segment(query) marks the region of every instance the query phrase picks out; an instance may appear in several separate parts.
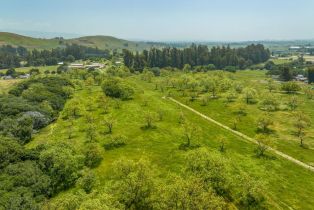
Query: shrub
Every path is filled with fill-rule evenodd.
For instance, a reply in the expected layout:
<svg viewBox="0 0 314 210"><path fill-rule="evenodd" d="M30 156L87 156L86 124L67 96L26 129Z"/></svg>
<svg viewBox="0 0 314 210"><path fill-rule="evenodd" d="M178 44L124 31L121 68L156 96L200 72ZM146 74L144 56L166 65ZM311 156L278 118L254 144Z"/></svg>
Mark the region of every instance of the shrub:
<svg viewBox="0 0 314 210"><path fill-rule="evenodd" d="M300 85L295 82L286 82L282 84L281 89L282 90L286 92L287 93L294 93L301 90L301 89Z"/></svg>
<svg viewBox="0 0 314 210"><path fill-rule="evenodd" d="M84 173L82 177L78 179L78 183L77 181L79 187L83 189L86 193L90 194L93 188L96 184L97 183L97 179L94 173L90 171L88 171Z"/></svg>
<svg viewBox="0 0 314 210"><path fill-rule="evenodd" d="M110 97L123 99L124 100L131 98L134 93L134 89L120 79L111 78L106 80L102 83L102 89L105 94Z"/></svg>
<svg viewBox="0 0 314 210"><path fill-rule="evenodd" d="M85 158L85 165L90 168L94 168L98 166L101 162L103 159L103 157L101 153L101 148L97 145L99 144L92 143L88 143L90 144L86 144L86 147L84 152Z"/></svg>
<svg viewBox="0 0 314 210"><path fill-rule="evenodd" d="M51 179L51 184L53 192L54 193L67 189L74 184L79 177L79 171L83 166L83 156L76 154L76 152L71 149L71 146L64 144L54 145L41 152L39 156L39 163L42 169Z"/></svg>
<svg viewBox="0 0 314 210"><path fill-rule="evenodd" d="M112 150L112 149L121 147L127 144L126 143L127 138L125 136L121 135L115 135L117 136L112 136L107 143L104 144L105 149L108 150Z"/></svg>

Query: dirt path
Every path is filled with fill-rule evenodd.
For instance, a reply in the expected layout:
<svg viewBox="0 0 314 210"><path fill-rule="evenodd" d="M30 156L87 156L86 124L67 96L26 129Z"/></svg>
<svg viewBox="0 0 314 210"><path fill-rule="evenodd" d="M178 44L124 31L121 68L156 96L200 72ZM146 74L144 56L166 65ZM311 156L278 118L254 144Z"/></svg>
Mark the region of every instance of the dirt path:
<svg viewBox="0 0 314 210"><path fill-rule="evenodd" d="M163 97L163 99L168 99L185 108L191 111L205 119L231 132L236 135L241 137L241 138L246 140L252 143L257 144L257 141L254 139L240 132L236 131L225 125L221 123L220 123L213 119L205 115L186 105L170 97ZM284 153L272 148L269 149L269 150L278 155L298 165L310 170L310 171L314 172L314 167L313 167L294 158Z"/></svg>

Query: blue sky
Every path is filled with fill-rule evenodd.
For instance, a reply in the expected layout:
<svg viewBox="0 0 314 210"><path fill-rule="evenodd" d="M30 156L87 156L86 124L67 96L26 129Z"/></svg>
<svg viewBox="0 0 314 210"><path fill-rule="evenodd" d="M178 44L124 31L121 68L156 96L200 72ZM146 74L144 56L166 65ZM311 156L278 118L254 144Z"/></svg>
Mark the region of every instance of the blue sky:
<svg viewBox="0 0 314 210"><path fill-rule="evenodd" d="M55 34L100 35L109 35L127 39L163 41L234 41L253 40L314 39L314 0L308 0L1 0L0 13L0 30L15 32L50 32Z"/></svg>

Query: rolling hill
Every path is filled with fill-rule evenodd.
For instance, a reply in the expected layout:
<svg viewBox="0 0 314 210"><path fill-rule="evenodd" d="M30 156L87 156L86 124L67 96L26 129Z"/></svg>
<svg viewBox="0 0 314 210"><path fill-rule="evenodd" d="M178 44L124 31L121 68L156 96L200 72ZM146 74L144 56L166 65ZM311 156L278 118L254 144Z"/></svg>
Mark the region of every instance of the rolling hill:
<svg viewBox="0 0 314 210"><path fill-rule="evenodd" d="M53 48L62 47L68 44L76 44L89 47L97 47L100 49L118 50L127 49L134 51L139 51L150 48L154 46L159 47L154 44L142 42L136 42L120 39L110 36L88 36L71 39L62 39L58 38L48 39L36 38L5 32L0 32L0 46L3 45L22 46L28 49L49 49Z"/></svg>

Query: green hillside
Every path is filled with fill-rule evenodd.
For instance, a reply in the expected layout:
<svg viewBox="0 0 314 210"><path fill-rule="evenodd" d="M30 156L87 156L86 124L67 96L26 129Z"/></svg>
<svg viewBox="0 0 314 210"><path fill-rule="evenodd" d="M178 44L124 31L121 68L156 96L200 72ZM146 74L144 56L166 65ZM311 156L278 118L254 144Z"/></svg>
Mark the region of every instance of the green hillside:
<svg viewBox="0 0 314 210"><path fill-rule="evenodd" d="M0 32L0 46L3 45L22 46L27 48L30 49L38 48L39 49L47 49L54 48L59 46L59 41L56 39L42 39L29 37L11 33L4 32Z"/></svg>
<svg viewBox="0 0 314 210"><path fill-rule="evenodd" d="M107 49L111 50L116 49L118 50L127 49L134 51L138 51L151 48L154 45L141 42L134 42L116 38L109 36L88 36L71 39L67 39L61 40L56 38L52 39L46 39L36 38L5 32L0 32L0 46L3 45L22 46L31 49L37 48L38 49L49 49L53 48L62 47L66 44L70 44L74 43L79 45L91 47L97 47L100 49Z"/></svg>

